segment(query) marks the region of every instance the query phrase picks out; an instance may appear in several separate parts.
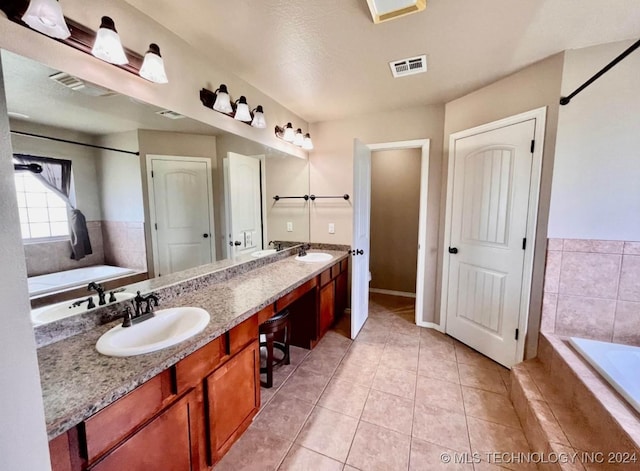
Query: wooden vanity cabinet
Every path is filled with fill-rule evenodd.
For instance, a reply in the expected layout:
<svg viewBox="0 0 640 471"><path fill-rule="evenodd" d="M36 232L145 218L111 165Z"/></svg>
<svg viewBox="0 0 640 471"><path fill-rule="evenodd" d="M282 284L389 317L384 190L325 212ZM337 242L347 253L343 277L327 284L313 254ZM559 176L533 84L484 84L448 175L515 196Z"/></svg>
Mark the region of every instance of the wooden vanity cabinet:
<svg viewBox="0 0 640 471"><path fill-rule="evenodd" d="M337 319L342 315L347 304L348 276L348 262L346 259L335 264L323 272L319 275L320 285L318 299L319 335L318 339L325 335Z"/></svg>

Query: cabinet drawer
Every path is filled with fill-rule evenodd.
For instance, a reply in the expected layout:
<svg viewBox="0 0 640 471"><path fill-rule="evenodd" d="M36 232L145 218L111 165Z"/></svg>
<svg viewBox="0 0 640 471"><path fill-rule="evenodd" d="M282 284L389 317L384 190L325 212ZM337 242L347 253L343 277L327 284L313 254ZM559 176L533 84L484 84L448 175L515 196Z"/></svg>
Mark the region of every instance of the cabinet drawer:
<svg viewBox="0 0 640 471"><path fill-rule="evenodd" d="M321 287L327 284L332 278L331 267L320 274L320 285Z"/></svg>
<svg viewBox="0 0 640 471"><path fill-rule="evenodd" d="M182 360L175 366L176 374L177 391L179 394L191 387L198 384L211 372L218 366L225 355L226 349L226 336L219 337Z"/></svg>
<svg viewBox="0 0 640 471"><path fill-rule="evenodd" d="M259 311L257 315L258 317L258 325L260 325L270 318L275 314L275 303L264 308L260 311Z"/></svg>
<svg viewBox="0 0 640 471"><path fill-rule="evenodd" d="M276 309L278 312L280 311L292 303L312 289L316 287L316 278L313 278L299 287L293 291L283 296L283 297L276 301Z"/></svg>
<svg viewBox="0 0 640 471"><path fill-rule="evenodd" d="M91 462L118 443L135 429L160 410L174 396L171 390L171 375L169 369L161 373L102 410L85 421L85 426L88 460Z"/></svg>
<svg viewBox="0 0 640 471"><path fill-rule="evenodd" d="M229 349L230 355L234 355L238 352L245 346L258 337L258 313L235 327L229 332Z"/></svg>
<svg viewBox="0 0 640 471"><path fill-rule="evenodd" d="M331 272L331 278L334 279L339 275L341 271L340 265L341 264L337 263L330 268Z"/></svg>

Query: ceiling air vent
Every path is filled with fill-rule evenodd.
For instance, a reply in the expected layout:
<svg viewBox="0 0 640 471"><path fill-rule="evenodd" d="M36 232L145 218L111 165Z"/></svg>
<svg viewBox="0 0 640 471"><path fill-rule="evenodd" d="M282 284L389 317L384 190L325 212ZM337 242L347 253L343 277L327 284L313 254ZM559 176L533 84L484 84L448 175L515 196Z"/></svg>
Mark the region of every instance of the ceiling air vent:
<svg viewBox="0 0 640 471"><path fill-rule="evenodd" d="M427 72L427 62L426 55L423 55L414 57L390 62L389 64L394 78L395 78Z"/></svg>
<svg viewBox="0 0 640 471"><path fill-rule="evenodd" d="M117 93L111 90L99 86L89 82L84 81L76 77L64 72L59 72L49 76L50 79L63 86L70 89L92 97L104 97L117 95Z"/></svg>
<svg viewBox="0 0 640 471"><path fill-rule="evenodd" d="M158 111L155 113L166 118L173 119L173 120L186 118L182 115L176 112L169 110L160 110L162 111Z"/></svg>

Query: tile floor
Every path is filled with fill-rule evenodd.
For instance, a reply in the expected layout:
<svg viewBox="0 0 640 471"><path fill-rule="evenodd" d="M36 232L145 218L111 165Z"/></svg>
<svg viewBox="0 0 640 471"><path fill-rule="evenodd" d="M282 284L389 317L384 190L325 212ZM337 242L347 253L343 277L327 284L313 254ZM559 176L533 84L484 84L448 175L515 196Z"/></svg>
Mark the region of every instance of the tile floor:
<svg viewBox="0 0 640 471"><path fill-rule="evenodd" d="M348 338L346 320L327 334L312 352L293 347L291 365L279 367L274 374L274 388L262 390L262 408L251 426L216 467L216 471L280 470L321 471L470 470L528 469L522 464L498 466L487 462L476 464L443 464L440 458L442 453L487 452L529 452L529 446L508 395L509 371L450 337L414 324L413 300L377 294L371 296L369 319L354 342Z"/></svg>

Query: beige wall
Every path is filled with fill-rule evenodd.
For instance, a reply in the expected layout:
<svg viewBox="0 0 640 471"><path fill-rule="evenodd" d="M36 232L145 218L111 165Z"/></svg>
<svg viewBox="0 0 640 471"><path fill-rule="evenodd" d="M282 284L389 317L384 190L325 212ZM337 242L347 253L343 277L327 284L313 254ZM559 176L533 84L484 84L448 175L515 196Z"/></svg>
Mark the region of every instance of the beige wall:
<svg viewBox="0 0 640 471"><path fill-rule="evenodd" d="M207 158L211 162L214 204L214 214L215 234L220 235L221 222L220 207L223 195L220 186L216 184L220 170L217 166L217 140L215 136L144 130L138 130L138 136L142 189L145 221L150 221L147 179L147 168L146 163L147 155L164 155ZM150 224L145 224L145 236L147 243L147 264L150 276L154 276L153 271L153 250L151 244L151 232ZM216 237L216 258L221 259L221 246L220 237Z"/></svg>
<svg viewBox="0 0 640 471"><path fill-rule="evenodd" d="M560 108L548 236L552 238L640 241L640 155L640 94L637 89L640 75L640 55L636 51L572 100L570 104ZM562 94L568 95L615 57L631 45L631 40L565 52Z"/></svg>
<svg viewBox="0 0 640 471"><path fill-rule="evenodd" d="M424 322L434 322L436 313L434 300L436 295L435 284L438 245L444 113L444 106L423 106L413 108L369 114L347 119L311 124L311 131L315 148L310 154L310 192L319 195L339 195L347 193L353 196L353 153L354 137L367 144L393 142L420 139L430 139L428 195L425 289L425 307L420 319ZM353 210L351 201L337 200L320 200L311 204L310 221L310 237L313 242L319 242L352 245ZM335 234L328 234L328 223L335 223Z"/></svg>
<svg viewBox="0 0 640 471"><path fill-rule="evenodd" d="M417 269L420 196L421 149L405 149L401 150L372 152L371 193L371 234L370 271L372 275L371 288L396 291L415 294Z"/></svg>
<svg viewBox="0 0 640 471"><path fill-rule="evenodd" d="M31 322L26 269L19 225L19 219L13 174L10 139L3 80L0 63L0 221L0 267L0 298L2 302L2 326L0 332L0 415L2 422L0 429L0 470L50 470L50 463L38 364L34 337Z"/></svg>
<svg viewBox="0 0 640 471"><path fill-rule="evenodd" d="M67 17L96 30L103 14L113 18L124 46L143 55L151 42L157 43L161 48L170 84L160 85L151 83L45 36L0 17L0 47L126 95L163 108L172 110L224 130L293 154L305 157L307 153L276 138L273 132L273 125L291 122L304 129L308 127L305 121L265 94L194 50L189 44L130 5L123 0L113 0L106 2L95 0L65 0L62 6ZM200 88L216 89L221 83L227 84L233 98L245 95L252 106L263 105L268 124L266 129L257 129L203 106L199 98Z"/></svg>
<svg viewBox="0 0 640 471"><path fill-rule="evenodd" d="M449 138L452 133L541 107L547 107L547 115L538 217L538 221L528 328L525 354L527 358L535 356L540 322L544 272L547 230L553 166L558 121L559 101L563 69L564 53L560 53L534 64L512 75L454 101L447 103L445 115L445 131L444 160L442 168L442 181L447 182L447 172L449 145ZM442 230L440 247L439 274L441 271L442 243L444 232L444 207L446 200L446 182L443 187L441 219ZM441 278L439 278L438 292L440 292Z"/></svg>

